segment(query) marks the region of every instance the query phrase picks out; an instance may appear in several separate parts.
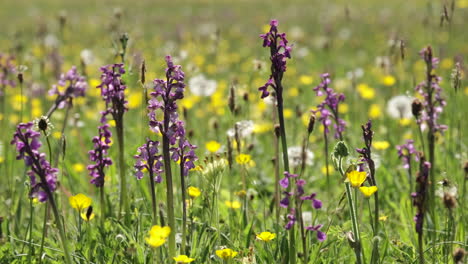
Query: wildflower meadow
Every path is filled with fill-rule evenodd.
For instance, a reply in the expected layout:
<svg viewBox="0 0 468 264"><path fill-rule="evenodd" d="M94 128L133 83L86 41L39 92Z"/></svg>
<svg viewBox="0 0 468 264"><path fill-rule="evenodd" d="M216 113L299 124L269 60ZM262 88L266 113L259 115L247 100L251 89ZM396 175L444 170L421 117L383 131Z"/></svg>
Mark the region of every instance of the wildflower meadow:
<svg viewBox="0 0 468 264"><path fill-rule="evenodd" d="M0 223L0 263L176 263L268 264L349 263L449 263L460 264L468 262L468 203L466 191L468 177L467 106L468 0L318 1L294 0L290 1L238 0L113 1L1 0L0 5Z"/></svg>

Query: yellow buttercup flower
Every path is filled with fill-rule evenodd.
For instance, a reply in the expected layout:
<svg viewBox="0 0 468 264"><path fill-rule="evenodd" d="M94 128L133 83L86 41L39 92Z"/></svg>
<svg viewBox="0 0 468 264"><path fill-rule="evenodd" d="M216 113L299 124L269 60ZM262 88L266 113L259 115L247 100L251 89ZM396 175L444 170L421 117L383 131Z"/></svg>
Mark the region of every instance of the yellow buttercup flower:
<svg viewBox="0 0 468 264"><path fill-rule="evenodd" d="M211 141L207 142L205 146L206 146L206 148L209 152L214 153L218 151L220 149L221 145L221 144L216 141Z"/></svg>
<svg viewBox="0 0 468 264"><path fill-rule="evenodd" d="M266 242L268 242L276 238L276 234L275 233L267 232L263 232L259 234L255 237L259 240Z"/></svg>
<svg viewBox="0 0 468 264"><path fill-rule="evenodd" d="M75 172L80 173L84 171L86 167L85 166L84 164L80 163L74 163L72 167Z"/></svg>
<svg viewBox="0 0 468 264"><path fill-rule="evenodd" d="M216 255L220 258L224 260L226 260L234 258L234 257L239 253L231 249L227 248L224 249L216 250Z"/></svg>
<svg viewBox="0 0 468 264"><path fill-rule="evenodd" d="M367 84L362 83L364 84L361 84L357 85L357 90L360 95L363 99L373 99L375 96L375 90L367 85Z"/></svg>
<svg viewBox="0 0 468 264"><path fill-rule="evenodd" d="M363 187L359 187L359 189L364 195L364 196L368 198L369 197L373 194L378 190L377 186L371 186L369 187L365 186L361 186Z"/></svg>
<svg viewBox="0 0 468 264"><path fill-rule="evenodd" d="M191 198L196 198L201 195L201 190L198 188L193 186L189 186L187 190L188 194Z"/></svg>
<svg viewBox="0 0 468 264"><path fill-rule="evenodd" d="M236 156L236 162L241 165L243 165L248 164L251 160L251 156L248 154L240 154Z"/></svg>
<svg viewBox="0 0 468 264"><path fill-rule="evenodd" d="M175 263L181 264L193 262L196 259L192 258L191 258L185 255L180 255L176 257L173 257L173 259L177 262Z"/></svg>
<svg viewBox="0 0 468 264"><path fill-rule="evenodd" d="M390 86L394 85L396 81L395 77L394 77L391 75L385 75L387 76L383 76L381 80L382 84L384 84L386 86Z"/></svg>
<svg viewBox="0 0 468 264"><path fill-rule="evenodd" d="M371 119L375 119L380 117L382 114L382 112L380 106L377 104L372 104L370 107L368 114Z"/></svg>
<svg viewBox="0 0 468 264"><path fill-rule="evenodd" d="M69 197L69 202L72 208L76 209L77 211L81 213L84 209L90 206L92 202L92 199L83 194L80 193L76 195Z"/></svg>
<svg viewBox="0 0 468 264"><path fill-rule="evenodd" d="M411 119L405 118L403 118L399 120L399 124L402 126L407 126L411 123Z"/></svg>
<svg viewBox="0 0 468 264"><path fill-rule="evenodd" d="M92 207L91 210L87 210L91 212L83 212L80 214L81 218L87 222L92 220L93 218L94 220L95 215L92 211Z"/></svg>
<svg viewBox="0 0 468 264"><path fill-rule="evenodd" d="M374 144L373 145L375 149L379 150L383 150L387 149L390 145L391 144L387 141L376 141L372 143Z"/></svg>
<svg viewBox="0 0 468 264"><path fill-rule="evenodd" d="M385 222L388 218L388 216L384 215L383 215L379 217L379 221L381 221Z"/></svg>
<svg viewBox="0 0 468 264"><path fill-rule="evenodd" d="M333 174L334 170L334 167L332 165L328 165L328 170L329 174ZM321 171L325 176L327 172L327 167L325 166L324 165L321 169Z"/></svg>
<svg viewBox="0 0 468 264"><path fill-rule="evenodd" d="M169 226L162 227L158 225L154 225L151 229L148 234L149 234L149 236L145 238L147 244L154 248L160 247L162 245L166 242L166 238L170 235L171 230Z"/></svg>
<svg viewBox="0 0 468 264"><path fill-rule="evenodd" d="M309 85L313 83L313 77L309 75L301 75L299 79L300 83L304 85Z"/></svg>
<svg viewBox="0 0 468 264"><path fill-rule="evenodd" d="M232 201L227 201L226 200L225 205L228 207L232 209L239 209L241 207L241 203L239 201L235 201L231 202Z"/></svg>
<svg viewBox="0 0 468 264"><path fill-rule="evenodd" d="M351 184L351 186L357 188L361 186L363 184L367 177L366 172L362 172L356 171L355 170L347 173L347 178Z"/></svg>

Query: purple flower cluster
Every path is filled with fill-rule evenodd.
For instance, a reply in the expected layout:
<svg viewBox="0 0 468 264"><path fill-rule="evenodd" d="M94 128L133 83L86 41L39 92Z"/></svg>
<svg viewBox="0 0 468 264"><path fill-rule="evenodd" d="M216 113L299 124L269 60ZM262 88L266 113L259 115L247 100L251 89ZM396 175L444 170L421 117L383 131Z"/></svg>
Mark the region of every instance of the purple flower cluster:
<svg viewBox="0 0 468 264"><path fill-rule="evenodd" d="M290 203L290 197L295 196L298 202L297 206L302 209L303 201L311 201L311 205L316 209L322 209L322 202L316 198L316 192L309 195L304 195L304 186L306 183L306 181L302 179L297 179L295 182L296 187L294 191L289 192L284 190L283 194L286 196L280 201L280 206L284 208L288 207ZM299 176L296 174L292 174L286 171L284 172L285 178L281 179L279 183L282 188L287 189L290 183L293 179ZM287 216L288 221L285 226L285 229L290 230L296 221L296 209L291 207L290 212ZM321 241L325 240L326 236L324 233L319 230L323 225L318 225L316 226L310 226L304 228L310 231L317 231L317 238Z"/></svg>
<svg viewBox="0 0 468 264"><path fill-rule="evenodd" d="M58 108L61 109L68 105L71 101L72 98L80 97L84 97L87 87L87 83L85 77L78 74L77 67L73 66L66 74L61 74L57 84L52 86L51 90L48 91L49 95L57 95L56 103ZM64 92L59 91L58 86L65 87L67 84L68 81L68 86Z"/></svg>
<svg viewBox="0 0 468 264"><path fill-rule="evenodd" d="M424 216L426 210L425 209L426 205L425 204L427 198L426 195L428 186L429 178L429 174L431 166L430 162L425 161L424 157L421 157L420 162L420 171L419 171L416 179L417 185L417 191L411 194L413 200L413 204L417 209L417 213L414 218L415 224L416 222L415 228L417 233L422 234L423 230Z"/></svg>
<svg viewBox="0 0 468 264"><path fill-rule="evenodd" d="M16 83L14 74L16 71L16 67L14 63L15 58L13 56L0 53L0 87L10 86L11 87L15 87ZM3 90L0 90L0 96L4 95L3 94Z"/></svg>
<svg viewBox="0 0 468 264"><path fill-rule="evenodd" d="M417 120L417 123L424 128L424 122L428 127L432 133L445 131L448 127L437 122L447 103L446 102L441 95L442 89L440 85L441 77L433 73L433 69L437 68L439 62L438 58L433 57L431 46L420 51L420 55L426 64L426 79L415 87L415 91L419 93L424 98L422 102L423 110L420 116Z"/></svg>
<svg viewBox="0 0 468 264"><path fill-rule="evenodd" d="M135 177L139 180L143 178L145 169L148 172L155 182L159 183L162 181L161 174L163 172L163 168L162 155L158 155L158 146L161 144L157 141L154 141L147 138L147 142L142 146L138 148L137 153L134 157L136 160L134 167L136 170Z"/></svg>
<svg viewBox="0 0 468 264"><path fill-rule="evenodd" d="M415 161L419 161L419 152L415 149L414 144L414 140L407 140L405 144L399 145L396 146L398 153L399 158L402 159L403 164L403 168L408 169L410 169L411 157L413 154L414 156Z"/></svg>
<svg viewBox="0 0 468 264"><path fill-rule="evenodd" d="M124 64L113 64L102 67L99 69L102 71L101 78L102 83L96 88L101 89L101 95L106 103L106 110L102 112L103 116L101 122L105 124L105 116L110 113L113 117L116 122L122 121L123 115L128 110L127 105L127 101L125 98L125 91L126 87L122 80L122 75L125 73Z"/></svg>
<svg viewBox="0 0 468 264"><path fill-rule="evenodd" d="M263 47L270 47L270 59L272 63L271 68L271 74L269 80L262 86L258 90L262 92L261 98L265 98L269 95L268 88L270 86L274 89L279 97L282 93L282 87L281 83L283 76L283 74L286 70L286 61L291 58L291 54L292 46L288 46L288 41L285 33L279 33L277 28L278 24L278 20L271 20L270 25L270 30L265 34L261 34L260 36L263 40Z"/></svg>
<svg viewBox="0 0 468 264"><path fill-rule="evenodd" d="M99 135L94 137L92 140L94 149L89 151L89 158L95 164L88 165L87 168L89 171L89 173L92 178L90 182L97 187L104 187L105 176L104 169L112 164L111 158L107 156L108 154L108 150L110 147L112 134L109 128L109 124L104 124L98 127Z"/></svg>
<svg viewBox="0 0 468 264"><path fill-rule="evenodd" d="M40 133L33 130L34 123L31 122L27 123L20 123L17 127L12 140L10 143L16 145L16 150L18 151L17 160L23 159L25 161L25 165L31 169L26 173L30 178L31 189L30 193L30 197L35 197L41 202L45 202L57 188L57 174L59 170L56 168L51 167L50 163L46 159L45 153L41 153L39 150L42 144L39 139Z"/></svg>
<svg viewBox="0 0 468 264"><path fill-rule="evenodd" d="M177 105L176 101L184 98L184 90L185 86L184 81L185 75L180 66L173 63L171 56L166 56L165 60L167 65L166 71L166 80L158 79L154 79L154 91L150 93L151 98L148 103L149 117L149 125L151 130L155 132L160 132L167 137L168 141L171 146L169 150L171 159L176 162L180 160L181 163L184 167L183 171L186 176L188 171L195 167L194 162L198 159L194 151L197 147L189 143L185 136L186 134L184 124L179 118L177 111ZM162 162L160 156L155 156L159 144L156 140L151 143L153 150L148 149L144 152L145 145L139 148L139 154L135 156L137 162L134 167L137 170L136 177L141 179L142 175L143 164L146 163L146 166L153 166L153 171L148 168L148 171L156 173L155 181L160 182L161 180L159 176L162 171ZM166 118L162 121L157 119L157 110L161 110ZM149 155L141 153L152 153Z"/></svg>
<svg viewBox="0 0 468 264"><path fill-rule="evenodd" d="M177 161L180 159L183 166L183 172L184 176L188 175L188 171L191 169L195 168L195 166L194 161L198 160L198 158L195 153L196 146L191 144L189 141L184 138L180 138L179 141L179 145L176 149L176 147L170 149L172 152L171 158L173 161Z"/></svg>
<svg viewBox="0 0 468 264"><path fill-rule="evenodd" d="M344 131L346 126L346 122L342 119L338 117L338 109L339 103L345 100L344 94L334 92L334 90L328 86L331 82L330 76L327 72L321 75L322 81L319 85L312 89L316 92L316 96L321 96L325 94L327 96L322 103L317 106L317 110L312 112L316 113L320 111L319 121L323 124L324 128L324 133L327 134L330 132L329 126L330 127L332 123L332 118L335 122L334 126L335 130L335 138L342 140L342 134Z"/></svg>

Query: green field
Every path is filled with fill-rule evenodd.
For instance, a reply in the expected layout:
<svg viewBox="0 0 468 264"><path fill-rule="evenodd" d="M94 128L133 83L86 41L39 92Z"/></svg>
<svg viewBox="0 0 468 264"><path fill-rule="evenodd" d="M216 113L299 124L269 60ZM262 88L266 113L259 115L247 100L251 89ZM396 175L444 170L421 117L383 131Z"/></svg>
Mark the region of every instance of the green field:
<svg viewBox="0 0 468 264"><path fill-rule="evenodd" d="M2 0L0 8L0 263L393 263L466 263L468 246L467 194L468 163L465 116L468 110L464 103L468 97L467 70L468 42L468 0L424 1L374 1L366 0L344 1L244 1L116 1ZM286 34L292 58L283 58L285 51L280 42L264 47L260 34L275 32L269 21L276 19L278 32ZM103 151L113 164L95 170L103 184L91 184L90 151ZM138 148L157 141L152 159L137 159ZM324 73L330 73L329 97L315 93ZM98 127L106 124L112 134L108 140L98 137ZM116 77L117 66L110 66L104 75L101 67L122 62L125 73ZM414 140L414 151L397 151L408 140ZM271 78L268 97L263 98L260 89ZM336 121L342 119L346 124L337 136ZM166 65L165 56L170 55L176 66ZM187 141L196 147L188 157ZM367 146L371 156L356 151ZM369 119L372 123L371 131L363 130ZM404 164L406 156L410 156L409 168ZM345 101L334 102L341 93ZM285 177L285 171L298 176ZM107 108L106 120L100 117Z"/></svg>

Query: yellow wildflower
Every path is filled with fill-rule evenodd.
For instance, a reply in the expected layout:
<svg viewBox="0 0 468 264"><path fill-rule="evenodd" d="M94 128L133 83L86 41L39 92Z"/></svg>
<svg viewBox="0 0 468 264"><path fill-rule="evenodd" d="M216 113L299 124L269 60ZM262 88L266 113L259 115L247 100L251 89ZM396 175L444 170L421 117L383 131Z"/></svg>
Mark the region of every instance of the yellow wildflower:
<svg viewBox="0 0 468 264"><path fill-rule="evenodd" d="M263 232L259 234L255 237L259 240L266 242L268 242L276 238L276 234L275 233L267 232Z"/></svg>
<svg viewBox="0 0 468 264"><path fill-rule="evenodd" d="M384 77L383 75L381 82L386 86L392 86L394 85L396 81L395 77L394 77L391 75L385 75Z"/></svg>
<svg viewBox="0 0 468 264"><path fill-rule="evenodd" d="M191 258L185 255L180 255L176 257L173 257L173 259L177 262L175 263L181 264L193 262L196 259L192 258Z"/></svg>
<svg viewBox="0 0 468 264"><path fill-rule="evenodd" d="M377 186L371 186L369 187L365 186L361 186L363 187L359 187L359 189L364 195L364 196L368 198L369 197L373 194L378 190Z"/></svg>
<svg viewBox="0 0 468 264"><path fill-rule="evenodd" d="M294 113L294 111L293 110L289 108L285 108L283 111L284 117L285 119L289 119L293 117Z"/></svg>
<svg viewBox="0 0 468 264"><path fill-rule="evenodd" d="M225 201L225 205L230 208L233 209L239 209L241 207L241 203L238 201L232 201L234 202L229 201Z"/></svg>
<svg viewBox="0 0 468 264"><path fill-rule="evenodd" d="M154 248L160 247L162 245L166 242L166 238L170 235L171 230L169 226L162 227L158 225L154 225L149 232L149 236L145 238L147 244Z"/></svg>
<svg viewBox="0 0 468 264"><path fill-rule="evenodd" d="M356 187L357 188L361 186L363 184L367 177L366 172L360 172L355 170L347 173L347 178L351 184L352 187Z"/></svg>
<svg viewBox="0 0 468 264"><path fill-rule="evenodd" d="M375 90L367 85L368 84L359 84L357 87L357 89L360 95L363 99L373 99L375 96Z"/></svg>
<svg viewBox="0 0 468 264"><path fill-rule="evenodd" d="M127 105L129 109L134 109L140 106L142 102L142 95L138 93L134 92L132 92L128 97L128 103Z"/></svg>
<svg viewBox="0 0 468 264"><path fill-rule="evenodd" d="M248 154L240 154L236 156L236 162L241 165L243 165L248 164L251 160L251 156Z"/></svg>
<svg viewBox="0 0 468 264"><path fill-rule="evenodd" d="M246 192L245 190L241 190L239 191L234 193L235 195L241 197L245 197L247 193Z"/></svg>
<svg viewBox="0 0 468 264"><path fill-rule="evenodd" d="M403 118L399 120L399 124L402 126L407 126L411 123L411 119L407 118Z"/></svg>
<svg viewBox="0 0 468 264"><path fill-rule="evenodd" d="M332 165L328 165L328 169L329 174L332 174L334 171L334 167ZM321 169L321 172L324 174L328 173L327 172L327 167L325 166L324 165Z"/></svg>
<svg viewBox="0 0 468 264"><path fill-rule="evenodd" d="M205 146L206 146L206 148L209 152L214 153L218 151L220 149L221 145L221 144L216 141L211 141L207 142Z"/></svg>
<svg viewBox="0 0 468 264"><path fill-rule="evenodd" d="M75 172L79 173L84 171L85 169L85 165L81 163L74 163L72 167Z"/></svg>
<svg viewBox="0 0 468 264"><path fill-rule="evenodd" d="M313 83L313 77L308 75L301 75L299 78L300 83L304 85L309 85Z"/></svg>
<svg viewBox="0 0 468 264"><path fill-rule="evenodd" d="M226 248L224 249L216 250L216 255L220 258L224 260L226 260L234 258L238 253L238 252L231 250L233 249Z"/></svg>
<svg viewBox="0 0 468 264"><path fill-rule="evenodd" d="M379 118L382 114L380 106L377 104L372 104L370 107L368 114L371 119L374 119Z"/></svg>
<svg viewBox="0 0 468 264"><path fill-rule="evenodd" d="M91 205L92 199L83 194L79 193L77 195L69 197L69 202L71 206L79 212L82 212L83 210Z"/></svg>
<svg viewBox="0 0 468 264"><path fill-rule="evenodd" d="M391 144L387 141L375 141L373 144L374 148L378 150L383 150L387 149L390 145Z"/></svg>
<svg viewBox="0 0 468 264"><path fill-rule="evenodd" d="M379 217L379 221L384 221L384 222L389 218L387 217L389 216L383 215Z"/></svg>
<svg viewBox="0 0 468 264"><path fill-rule="evenodd" d="M198 188L193 186L189 186L191 187L188 187L187 191L189 196L194 199L195 198L196 198L201 195L201 190Z"/></svg>
<svg viewBox="0 0 468 264"><path fill-rule="evenodd" d="M86 211L88 212L83 212L80 214L81 218L87 222L92 220L93 218L94 220L95 215L92 210L92 207L88 207L90 208Z"/></svg>
<svg viewBox="0 0 468 264"><path fill-rule="evenodd" d="M293 97L297 97L299 94L299 89L297 87L293 87L287 90L287 92L288 96Z"/></svg>
<svg viewBox="0 0 468 264"><path fill-rule="evenodd" d="M341 103L343 104L340 104L338 109L339 113L344 114L348 112L349 110L349 105L345 103Z"/></svg>

